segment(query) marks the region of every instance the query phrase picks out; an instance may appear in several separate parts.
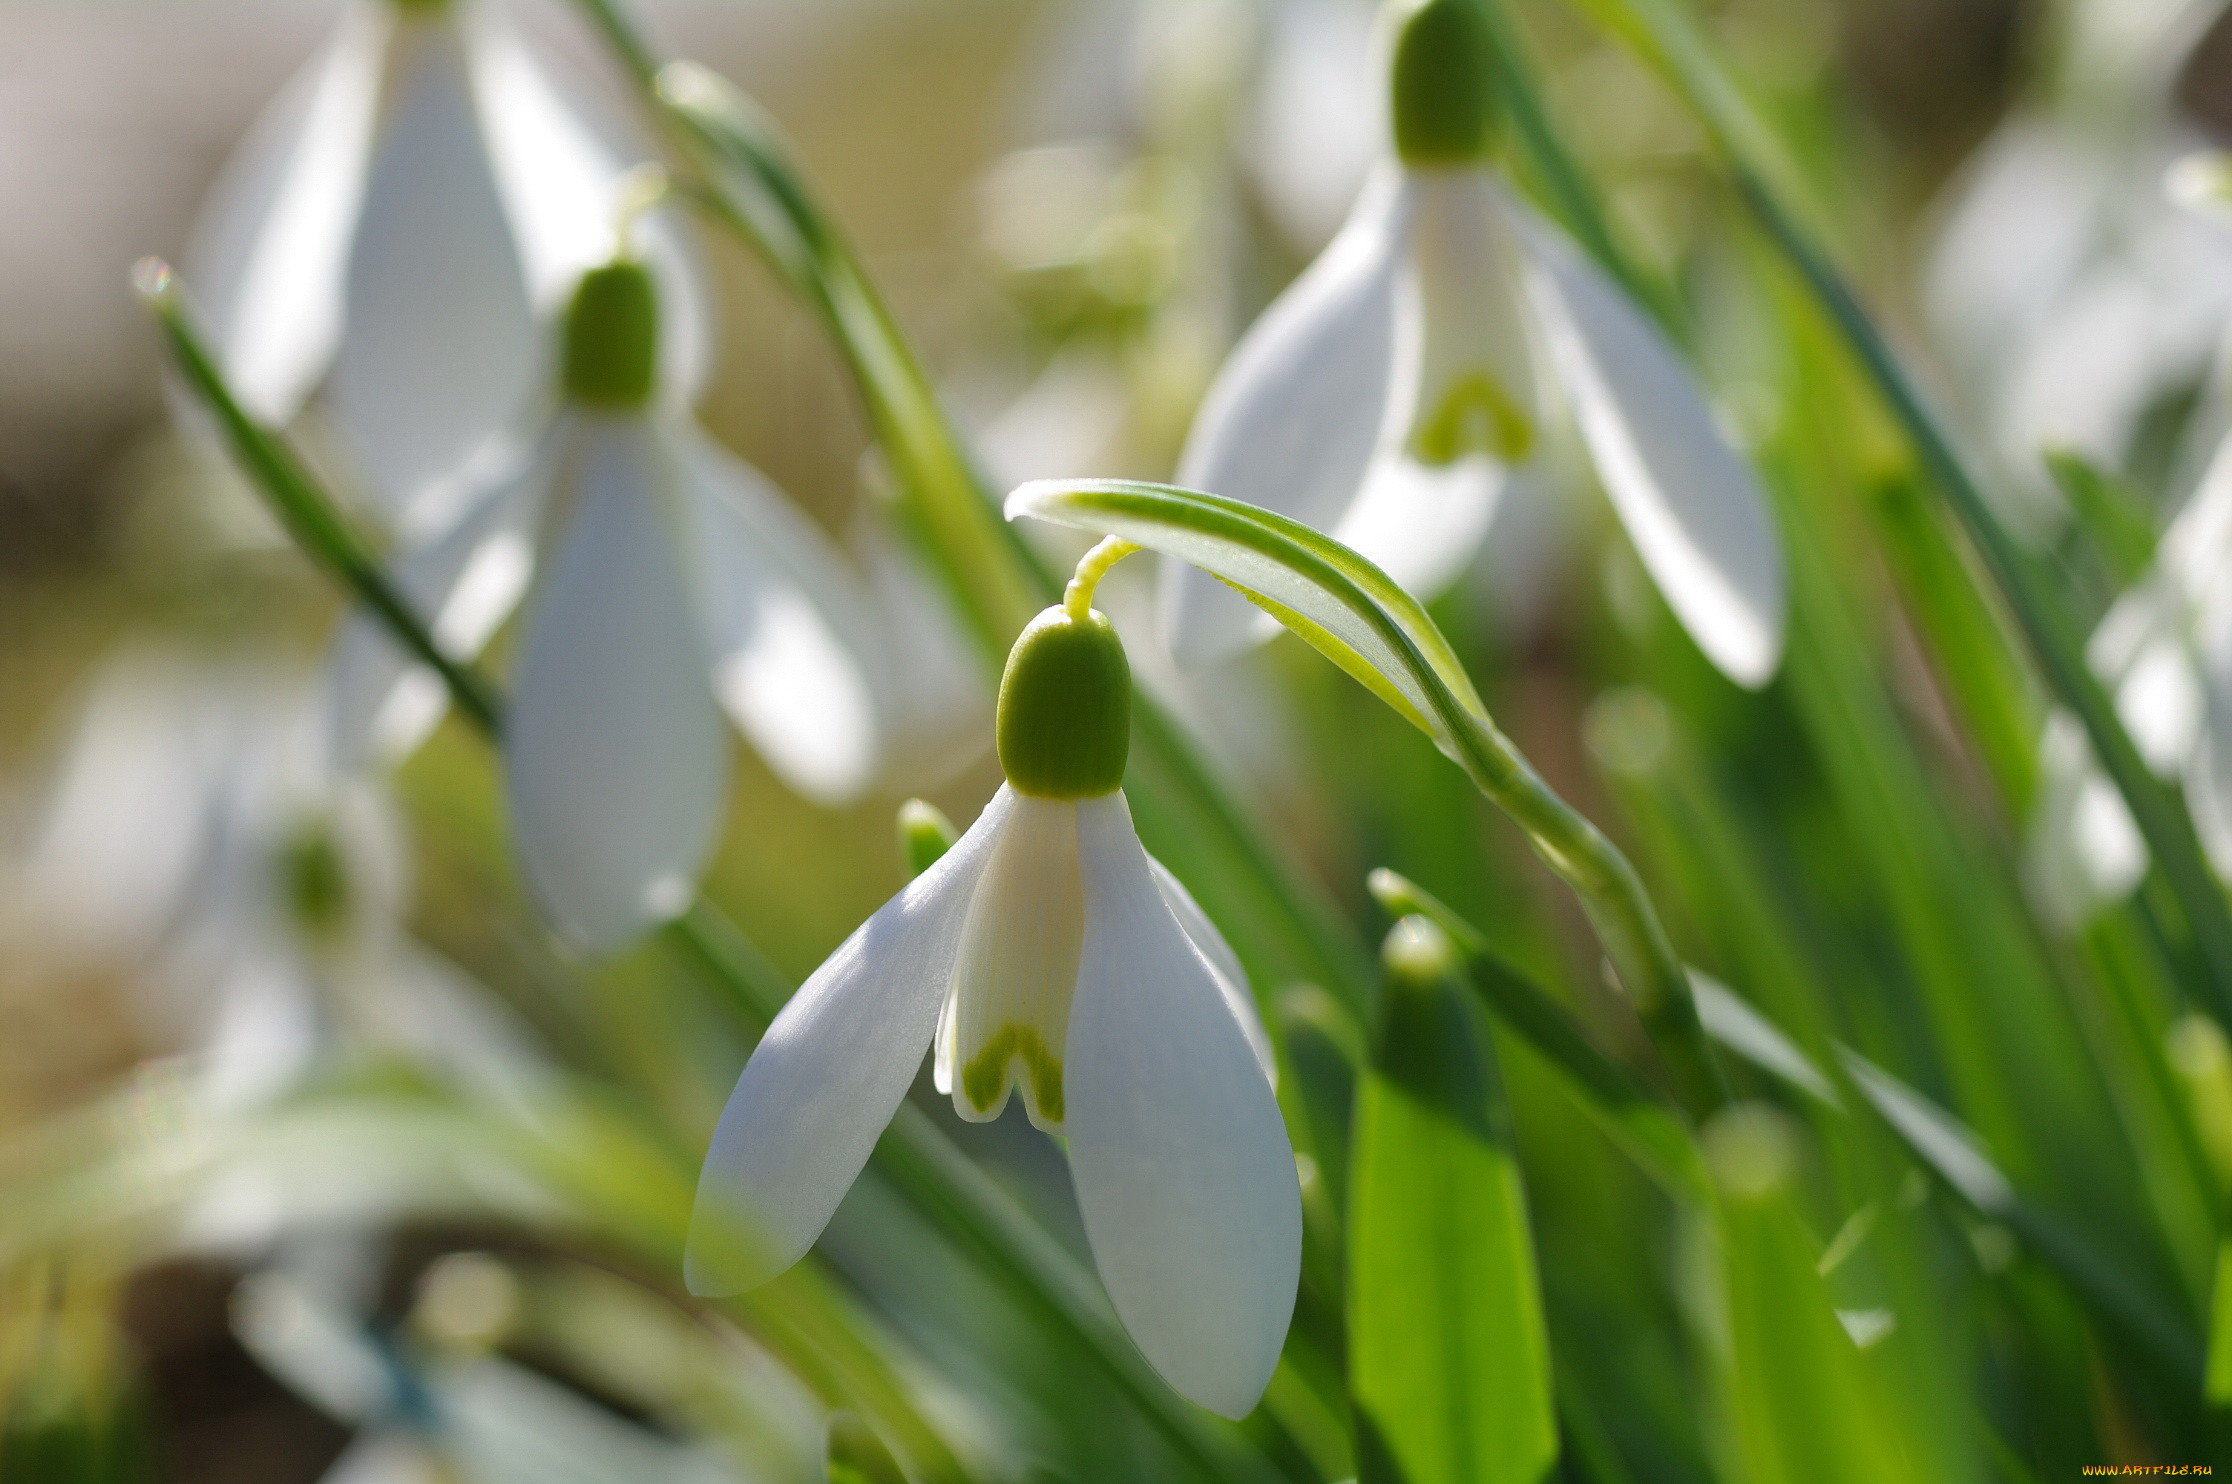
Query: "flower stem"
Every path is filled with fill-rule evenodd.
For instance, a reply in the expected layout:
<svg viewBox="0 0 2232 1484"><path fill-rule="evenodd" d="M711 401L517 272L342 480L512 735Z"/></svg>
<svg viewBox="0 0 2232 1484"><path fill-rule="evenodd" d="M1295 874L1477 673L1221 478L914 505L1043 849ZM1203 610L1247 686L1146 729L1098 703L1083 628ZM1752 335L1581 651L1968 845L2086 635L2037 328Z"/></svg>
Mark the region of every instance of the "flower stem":
<svg viewBox="0 0 2232 1484"><path fill-rule="evenodd" d="M1137 545L1118 537L1108 537L1099 542L1082 557L1064 591L1063 606L1071 620L1083 622L1091 610L1093 596L1099 582L1116 563L1141 549Z"/></svg>
<svg viewBox="0 0 2232 1484"><path fill-rule="evenodd" d="M1699 1019L1686 970L1635 870L1624 854L1587 818L1557 795L1493 724L1455 707L1449 720L1458 742L1458 761L1481 792L1519 824L1545 863L1575 891L1605 948L1612 970L1675 1079L1677 1093L1693 1117L1711 1113L1734 1096Z"/></svg>

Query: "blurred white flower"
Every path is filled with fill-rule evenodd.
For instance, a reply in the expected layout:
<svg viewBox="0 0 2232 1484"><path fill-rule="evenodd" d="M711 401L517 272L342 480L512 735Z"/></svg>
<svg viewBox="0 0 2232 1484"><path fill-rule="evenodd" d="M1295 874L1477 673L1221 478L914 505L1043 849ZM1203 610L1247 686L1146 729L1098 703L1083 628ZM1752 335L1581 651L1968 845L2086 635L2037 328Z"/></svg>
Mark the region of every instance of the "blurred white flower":
<svg viewBox="0 0 2232 1484"><path fill-rule="evenodd" d="M2180 783L2197 831L2219 876L2232 883L2232 580L2232 439L2221 445L2194 496L2162 535L2152 570L2110 608L2087 647L2088 662L2114 699L2119 716L2146 764L2162 778ZM2041 795L2029 851L2029 878L2041 905L2062 923L2078 923L2095 908L2128 894L2145 874L2148 851L2119 794L2102 774L2075 718L2059 712L2050 717L2041 748Z"/></svg>
<svg viewBox="0 0 2232 1484"><path fill-rule="evenodd" d="M217 1106L239 1106L282 1088L337 1031L485 1078L521 1063L520 1044L473 1000L458 972L412 941L399 925L408 887L400 825L387 798L368 782L336 776L326 764L318 715L297 678L254 657L216 661L165 648L128 648L106 662L89 684L20 844L0 866L0 954L19 984L114 982L129 997L142 1051L188 1056L198 1091Z"/></svg>
<svg viewBox="0 0 2232 1484"><path fill-rule="evenodd" d="M1380 167L1338 238L1245 335L1202 405L1177 473L1179 483L1256 503L1333 534L1424 596L1449 585L1474 557L1507 473L1535 461L1556 389L1566 397L1597 472L1645 566L1700 647L1733 680L1757 687L1775 671L1782 645L1784 574L1778 538L1753 472L1727 443L1690 371L1653 322L1556 230L1505 190L1485 160L1494 135L1486 62L1457 55L1487 47L1469 8L1443 0L1415 8L1395 42L1398 160ZM1165 635L1183 663L1211 664L1269 636L1276 626L1223 585L1184 564L1164 563ZM1413 140L1403 140L1405 110L1423 119Z"/></svg>
<svg viewBox="0 0 2232 1484"><path fill-rule="evenodd" d="M1271 1084L1275 1066L1237 958L1182 886L1140 847L1121 787L1131 683L1113 627L1083 604L1042 614L1018 642L1001 689L1000 752L1009 780L953 849L859 928L814 974L779 1015L742 1073L707 1152L686 1264L692 1291L717 1294L752 1286L788 1268L814 1243L935 1045L934 1084L972 1122L997 1117L1018 1085L1031 1122L1065 1138L1078 1203L1097 1266L1120 1318L1149 1361L1179 1392L1228 1417L1247 1414L1269 1380L1292 1311L1299 1265L1300 1219L1297 1171Z"/></svg>
<svg viewBox="0 0 2232 1484"><path fill-rule="evenodd" d="M332 41L264 115L231 161L204 210L184 265L199 291L224 370L250 413L283 424L323 385L364 483L390 518L406 520L533 399L548 376L547 318L583 270L611 255L626 150L606 138L488 0L351 0ZM694 264L667 226L650 224L644 245L666 291L663 386L679 397L696 388L709 351Z"/></svg>
<svg viewBox="0 0 2232 1484"><path fill-rule="evenodd" d="M1999 469L2004 517L2035 533L2050 527L2065 508L2042 463L2043 452L2066 448L2105 468L2124 469L2147 414L2207 376L2232 306L2232 238L2173 204L2163 189L2164 171L2201 139L2172 109L2177 74L2222 0L2086 0L2069 8L2061 44L2051 49L2064 63L2042 98L2004 121L1946 191L1922 287L1927 321Z"/></svg>
<svg viewBox="0 0 2232 1484"><path fill-rule="evenodd" d="M586 274L568 317L563 402L540 437L493 462L442 526L395 561L392 575L449 654L473 656L524 595L526 603L503 739L514 842L535 898L568 935L591 950L609 950L684 907L718 833L729 779L725 712L788 785L815 802L839 803L910 764L954 765L957 707L980 723L983 691L934 595L902 579L903 559L871 533L863 556L879 578L872 591L826 536L752 469L712 442L682 408L656 396L657 299L647 270L629 258ZM447 702L436 678L414 667L367 614L345 627L334 653L334 732L350 761L414 748Z"/></svg>

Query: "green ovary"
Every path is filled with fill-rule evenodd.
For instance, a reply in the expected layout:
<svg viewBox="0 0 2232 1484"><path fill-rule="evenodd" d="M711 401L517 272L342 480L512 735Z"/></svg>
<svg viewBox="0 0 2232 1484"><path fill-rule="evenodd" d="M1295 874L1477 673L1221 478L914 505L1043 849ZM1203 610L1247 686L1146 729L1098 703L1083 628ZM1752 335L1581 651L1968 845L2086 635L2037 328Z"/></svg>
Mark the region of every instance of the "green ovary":
<svg viewBox="0 0 2232 1484"><path fill-rule="evenodd" d="M1453 381L1432 411L1416 423L1408 445L1413 456L1427 465L1446 466L1473 452L1482 452L1506 464L1524 463L1533 450L1536 434L1532 420L1487 372L1475 372Z"/></svg>
<svg viewBox="0 0 2232 1484"><path fill-rule="evenodd" d="M1063 1063L1050 1052L1037 1029L1010 1023L997 1030L961 1070L961 1088L973 1108L988 1115L1004 1097L1009 1083L1008 1071L1011 1061L1020 1060L1030 1081L1031 1100L1042 1121L1053 1125L1064 1121Z"/></svg>

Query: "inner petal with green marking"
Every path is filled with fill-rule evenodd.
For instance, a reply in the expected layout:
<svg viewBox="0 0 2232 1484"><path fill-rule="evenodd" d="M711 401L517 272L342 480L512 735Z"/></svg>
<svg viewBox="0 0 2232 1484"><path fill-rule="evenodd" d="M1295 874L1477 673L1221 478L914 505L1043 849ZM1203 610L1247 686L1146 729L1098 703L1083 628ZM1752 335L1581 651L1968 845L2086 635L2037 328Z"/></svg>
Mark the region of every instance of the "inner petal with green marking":
<svg viewBox="0 0 2232 1484"><path fill-rule="evenodd" d="M1535 436L1534 422L1486 370L1478 370L1459 377L1443 388L1437 404L1423 409L1411 432L1408 451L1423 464L1446 466L1478 452L1507 464L1523 463L1533 451Z"/></svg>
<svg viewBox="0 0 2232 1484"><path fill-rule="evenodd" d="M1010 1091L1019 1087L1032 1124L1049 1132L1060 1133L1064 1116L1063 1067L1070 1010L1082 947L1083 901L1077 846L1077 804L1018 794L1011 817L995 845L966 918L951 993L951 1048L945 1070L957 1111L967 1120L988 1121L1004 1110Z"/></svg>

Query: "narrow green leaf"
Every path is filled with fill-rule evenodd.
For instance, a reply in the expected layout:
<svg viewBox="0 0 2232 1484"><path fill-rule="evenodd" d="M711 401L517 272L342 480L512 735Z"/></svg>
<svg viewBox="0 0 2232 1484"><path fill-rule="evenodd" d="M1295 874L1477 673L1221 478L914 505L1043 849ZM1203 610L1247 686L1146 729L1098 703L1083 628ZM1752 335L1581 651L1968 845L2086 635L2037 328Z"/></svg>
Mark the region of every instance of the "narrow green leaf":
<svg viewBox="0 0 2232 1484"><path fill-rule="evenodd" d="M1436 923L1466 956L1466 980L1489 1012L1544 1059L1592 1121L1662 1187L1678 1198L1704 1200L1711 1194L1709 1182L1693 1133L1681 1113L1667 1098L1597 1048L1558 1001L1495 951L1481 932L1430 893L1391 870L1374 870L1369 883L1373 895L1392 916L1421 915Z"/></svg>
<svg viewBox="0 0 2232 1484"><path fill-rule="evenodd" d="M2044 454L2047 468L2119 585L2129 585L2152 565L2159 532L2145 499L2121 480L2072 449L2052 449Z"/></svg>
<svg viewBox="0 0 2232 1484"><path fill-rule="evenodd" d="M2204 1399L2211 1407L2221 1409L2232 1408L2232 1238L2220 1242L2218 1249L2203 1389Z"/></svg>
<svg viewBox="0 0 2232 1484"><path fill-rule="evenodd" d="M1358 1413L1360 1478L1419 1484L1534 1484L1552 1468L1558 1449L1549 1357L1524 1192L1491 1044L1452 975L1458 961L1444 934L1423 919L1410 918L1394 929L1375 1055L1358 1091L1353 1141L1350 1258L1351 1386Z"/></svg>
<svg viewBox="0 0 2232 1484"><path fill-rule="evenodd" d="M1721 1198L1714 1240L1726 1329L1720 1391L1727 1434L1746 1484L1902 1484L1935 1474L1919 1456L1887 1378L1842 1321L1817 1266L1820 1255L1798 1199L1800 1130L1787 1116L1763 1105L1741 1105L1720 1115L1703 1136Z"/></svg>
<svg viewBox="0 0 2232 1484"><path fill-rule="evenodd" d="M850 1412L832 1414L829 1422L826 1451L826 1471L828 1484L908 1484L905 1474L887 1446L865 1420Z"/></svg>

